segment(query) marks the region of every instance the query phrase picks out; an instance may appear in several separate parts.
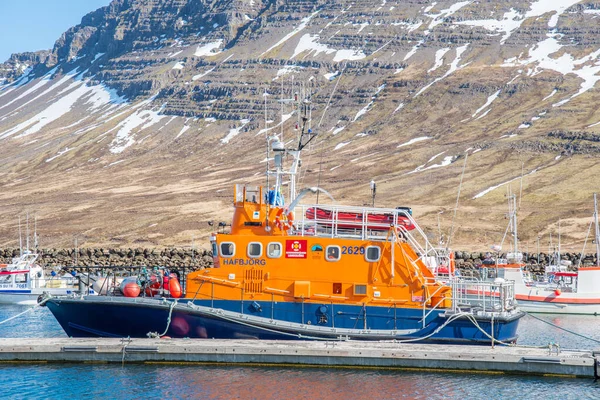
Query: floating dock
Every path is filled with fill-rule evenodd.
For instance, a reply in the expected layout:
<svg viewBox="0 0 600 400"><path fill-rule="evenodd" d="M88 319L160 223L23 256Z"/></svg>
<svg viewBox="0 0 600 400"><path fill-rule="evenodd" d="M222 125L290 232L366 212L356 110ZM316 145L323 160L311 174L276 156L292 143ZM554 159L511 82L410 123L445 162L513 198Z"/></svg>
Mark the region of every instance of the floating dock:
<svg viewBox="0 0 600 400"><path fill-rule="evenodd" d="M0 340L0 363L12 362L69 363L187 363L292 366L339 367L398 369L409 369L560 376L597 378L600 351L589 351L561 350L557 348L530 348L514 346L472 346L350 341L335 342L327 341L274 341L195 339L126 339L104 338L11 338Z"/></svg>

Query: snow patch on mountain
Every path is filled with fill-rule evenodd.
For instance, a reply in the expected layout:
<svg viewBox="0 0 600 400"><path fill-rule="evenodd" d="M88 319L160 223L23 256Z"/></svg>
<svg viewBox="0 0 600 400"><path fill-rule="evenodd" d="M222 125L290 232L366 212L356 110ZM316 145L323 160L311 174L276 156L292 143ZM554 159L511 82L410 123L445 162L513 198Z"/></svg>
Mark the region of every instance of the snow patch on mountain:
<svg viewBox="0 0 600 400"><path fill-rule="evenodd" d="M319 35L304 34L300 39L291 58L292 59L304 52L307 51L314 57L321 53L330 54L335 53L333 60L335 62L346 60L360 60L365 58L367 56L360 50L354 50L346 49L336 50L318 42Z"/></svg>
<svg viewBox="0 0 600 400"><path fill-rule="evenodd" d="M222 44L224 40L220 39L213 42L208 43L202 46L198 46L195 51L194 56L199 57L207 57L216 55L220 53L220 51L214 51L218 49L219 49Z"/></svg>
<svg viewBox="0 0 600 400"><path fill-rule="evenodd" d="M559 16L563 14L568 8L582 1L582 0L539 0L532 3L529 10L524 15L512 8L507 12L503 16L500 20L493 19L483 20L472 20L455 22L459 25L482 27L487 30L503 33L503 35L500 43L502 44L529 18L537 18L547 13L553 13L548 22L548 28L555 28L557 24Z"/></svg>

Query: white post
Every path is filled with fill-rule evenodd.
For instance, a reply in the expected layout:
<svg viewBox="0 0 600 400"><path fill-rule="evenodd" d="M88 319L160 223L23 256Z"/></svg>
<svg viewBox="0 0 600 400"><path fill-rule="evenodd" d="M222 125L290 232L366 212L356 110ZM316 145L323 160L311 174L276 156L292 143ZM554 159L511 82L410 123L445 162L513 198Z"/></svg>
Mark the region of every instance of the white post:
<svg viewBox="0 0 600 400"><path fill-rule="evenodd" d="M516 195L513 195L513 204L512 206L513 210L512 221L513 225L514 245L514 256L517 257L518 247L518 237L517 218L516 199Z"/></svg>
<svg viewBox="0 0 600 400"><path fill-rule="evenodd" d="M600 229L598 223L597 199L597 196L595 192L594 195L594 212L595 234L595 239L596 249L597 261L596 266L600 265Z"/></svg>
<svg viewBox="0 0 600 400"><path fill-rule="evenodd" d="M21 222L20 216L18 217L19 233L19 244L20 254L21 256L23 252L22 239Z"/></svg>
<svg viewBox="0 0 600 400"><path fill-rule="evenodd" d="M27 212L26 217L26 251L29 251L30 246L29 241L29 215Z"/></svg>

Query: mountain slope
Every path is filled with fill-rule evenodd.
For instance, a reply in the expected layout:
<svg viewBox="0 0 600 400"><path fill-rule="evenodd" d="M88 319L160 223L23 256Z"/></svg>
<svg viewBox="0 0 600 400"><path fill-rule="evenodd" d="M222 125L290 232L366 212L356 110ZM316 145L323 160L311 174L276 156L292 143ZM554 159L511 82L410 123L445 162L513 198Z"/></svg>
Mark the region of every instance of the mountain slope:
<svg viewBox="0 0 600 400"><path fill-rule="evenodd" d="M75 236L89 245L185 244L207 232L206 220L228 218L232 181L263 182L266 91L267 128L283 131L286 138L294 138L297 112L276 99L292 97L294 92L310 93L313 104L311 125L320 137L305 154L301 187L319 183L343 203L370 203L369 180L378 182L377 205L410 205L434 238L438 235L438 221L446 235L454 219L453 246L476 250L501 241L504 234L507 186L523 194L520 203L520 238L524 246L555 230L560 217L564 244L580 250L591 214L591 195L597 188L600 117L596 84L600 77L599 3L572 0L483 2L469 1L266 1L117 0L83 18L82 23L63 34L51 51L16 78L14 72L0 91L0 140L5 150L0 231L6 244L15 242L16 215L29 211L39 215L38 225L49 244L69 245ZM461 178L459 206L453 218Z"/></svg>

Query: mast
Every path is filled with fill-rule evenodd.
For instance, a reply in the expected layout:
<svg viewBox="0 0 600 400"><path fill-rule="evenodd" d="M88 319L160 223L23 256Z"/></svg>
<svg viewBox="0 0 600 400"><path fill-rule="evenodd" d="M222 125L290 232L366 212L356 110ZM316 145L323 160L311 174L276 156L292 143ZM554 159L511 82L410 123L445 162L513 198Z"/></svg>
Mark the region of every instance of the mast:
<svg viewBox="0 0 600 400"><path fill-rule="evenodd" d="M598 194L594 193L594 214L595 232L595 236L596 252L597 260L596 265L600 265L600 230L598 222L597 200L597 195Z"/></svg>
<svg viewBox="0 0 600 400"><path fill-rule="evenodd" d="M26 251L29 252L30 245L29 240L29 213L27 213L26 216Z"/></svg>
<svg viewBox="0 0 600 400"><path fill-rule="evenodd" d="M34 215L34 242L33 247L34 245L35 252L37 252L39 245L39 243L37 233L37 215Z"/></svg>
<svg viewBox="0 0 600 400"><path fill-rule="evenodd" d="M509 227L513 236L513 242L512 246L513 254L514 258L517 258L518 248L518 240L517 221L516 194L509 194L508 199L509 215L508 213L509 223L507 230L508 231ZM505 235L506 238L506 232ZM504 237L503 240L504 243Z"/></svg>
<svg viewBox="0 0 600 400"><path fill-rule="evenodd" d="M514 242L513 247L515 255L515 257L517 257L518 247L518 242L517 221L517 216L516 199L516 195L512 194L512 205L513 211L512 215L513 231L513 240Z"/></svg>
<svg viewBox="0 0 600 400"><path fill-rule="evenodd" d="M298 117L301 121L300 130L297 147L286 149L281 137L276 134L267 137L274 155L274 168L267 171L267 176L271 175L275 175L275 193L280 192L283 182L283 176L289 175L289 199L288 204L292 204L296 197L296 176L301 164L301 152L316 136L310 128L306 128L309 120L309 110L310 102L307 98L302 100L294 98L292 101L297 100L298 112ZM294 158L289 169L284 169L284 158L288 155ZM287 101L284 98L283 102Z"/></svg>
<svg viewBox="0 0 600 400"><path fill-rule="evenodd" d="M23 251L22 238L21 223L21 219L19 215L18 219L19 235L19 245L20 255L22 255Z"/></svg>
<svg viewBox="0 0 600 400"><path fill-rule="evenodd" d="M559 218L558 223L558 234L557 261L557 266L560 266L561 262L561 239L560 224L561 220Z"/></svg>

